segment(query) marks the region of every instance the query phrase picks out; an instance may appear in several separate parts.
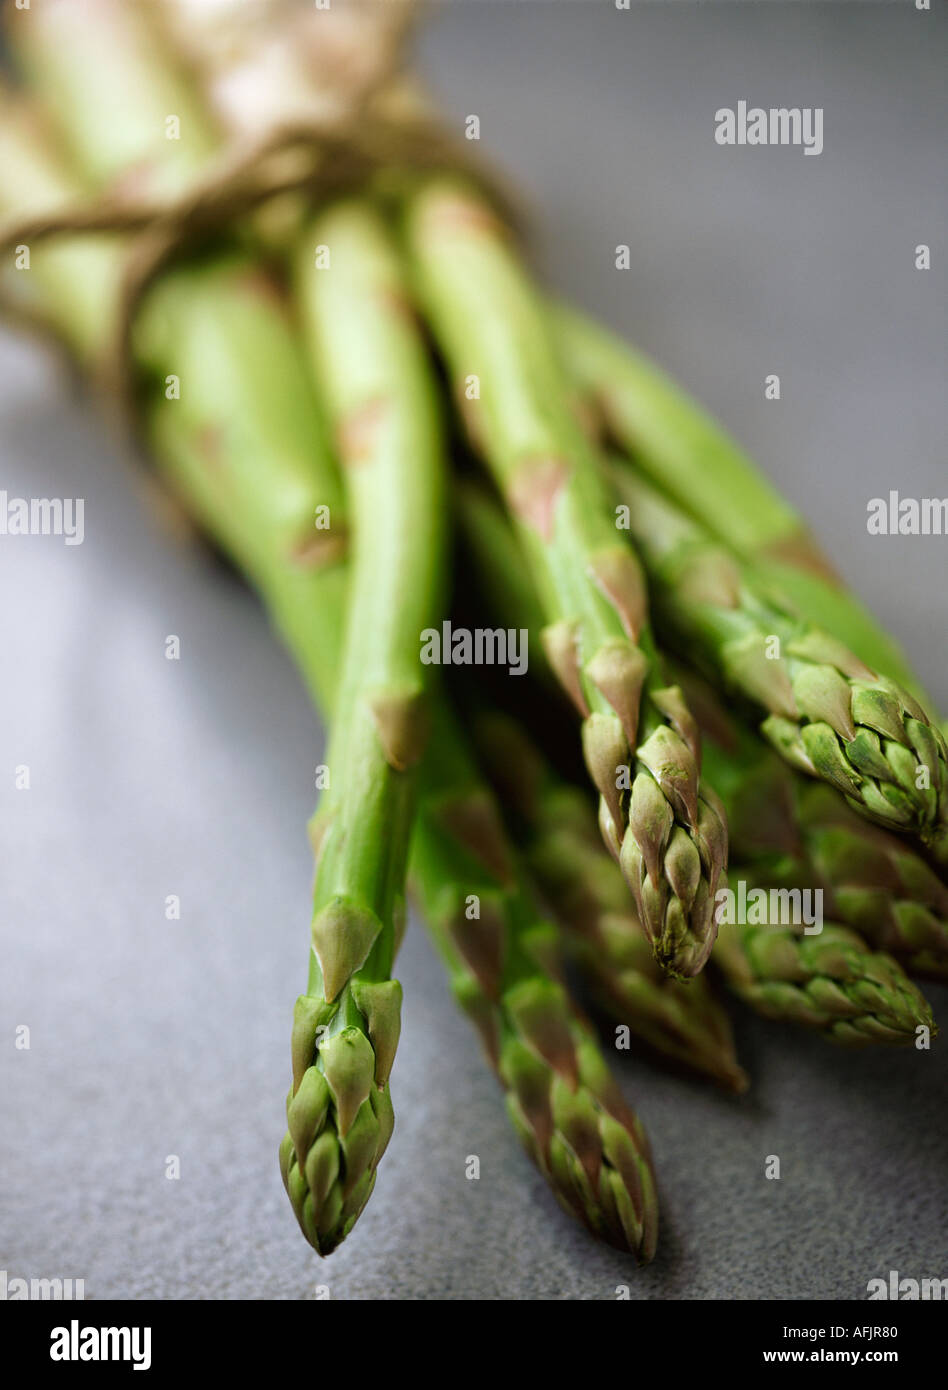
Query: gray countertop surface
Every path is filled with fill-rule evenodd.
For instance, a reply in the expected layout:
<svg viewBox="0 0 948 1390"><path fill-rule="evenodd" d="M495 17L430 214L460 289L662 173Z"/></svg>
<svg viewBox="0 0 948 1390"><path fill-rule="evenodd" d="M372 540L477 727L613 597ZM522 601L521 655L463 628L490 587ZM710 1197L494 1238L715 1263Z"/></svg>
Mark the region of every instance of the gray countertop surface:
<svg viewBox="0 0 948 1390"><path fill-rule="evenodd" d="M10 495L85 497L85 544L69 548L53 537L0 539L3 616L0 755L3 969L0 978L0 1268L15 1276L84 1278L87 1297L308 1299L324 1284L334 1299L610 1299L626 1284L633 1298L862 1298L872 1276L947 1276L948 1050L849 1053L735 1010L738 1041L754 1087L738 1102L633 1057L617 1067L652 1136L664 1213L659 1256L645 1272L593 1242L561 1213L518 1148L496 1087L417 922L399 962L407 1003L393 1091L398 1125L371 1201L348 1242L325 1264L302 1241L282 1190L276 1159L288 1073L288 1014L304 980L311 864L304 828L323 736L255 601L226 574L167 538L142 507L119 448L38 348L6 334L0 339L1 485ZM867 536L866 501L893 489L917 497L945 494L947 15L903 4L645 5L623 13L607 3L505 3L459 0L438 17L422 40L424 66L451 116L480 115L483 147L507 169L534 213L540 261L555 285L642 344L721 417L811 521L843 572L903 642L944 709L948 708L946 538ZM721 148L713 140L715 110L738 102L823 107L825 150ZM932 244L932 270L914 270L916 244ZM781 401L764 400L763 375L780 374ZM613 269L617 244L631 245L632 270ZM181 921L164 919L167 894L181 895ZM31 790L15 790L14 768L30 766ZM764 1180L769 1154L781 1157L781 1180ZM180 636L181 660L165 660L164 641ZM480 1181L464 1178L469 1154L481 1157ZM946 991L931 987L931 1002L948 1019ZM31 1028L29 1051L13 1045L20 1024ZM180 1179L165 1177L167 1156L180 1157Z"/></svg>

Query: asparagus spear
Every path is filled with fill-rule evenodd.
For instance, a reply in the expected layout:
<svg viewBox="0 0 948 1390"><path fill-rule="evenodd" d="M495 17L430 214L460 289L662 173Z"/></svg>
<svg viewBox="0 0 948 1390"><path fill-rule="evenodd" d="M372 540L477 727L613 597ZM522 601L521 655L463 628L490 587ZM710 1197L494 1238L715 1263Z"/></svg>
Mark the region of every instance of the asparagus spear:
<svg viewBox="0 0 948 1390"><path fill-rule="evenodd" d="M403 308L400 269L383 227L369 207L351 202L338 205L314 221L300 243L295 280L316 378L322 386L346 478L352 535L350 600L327 763L331 779L316 816L318 849L309 985L298 1004L294 1032L294 1085L288 1105L289 1132L280 1151L284 1178L303 1232L320 1253L328 1253L344 1238L371 1192L391 1126L388 1082L399 1032L401 986L391 979L415 804L416 774L428 733L430 671L420 661L419 633L438 618L437 596L442 579L443 448L433 387L423 346ZM314 246L329 247L330 269L315 268Z"/></svg>
<svg viewBox="0 0 948 1390"><path fill-rule="evenodd" d="M732 850L732 876L755 887L820 888L827 915L859 933L873 947L896 956L911 973L948 979L948 888L908 844L852 812L841 795L826 785L800 777L754 734L726 712L713 690L694 676L682 673L679 677L702 731L704 756L727 811Z"/></svg>
<svg viewBox="0 0 948 1390"><path fill-rule="evenodd" d="M741 1093L749 1083L736 1058L730 1023L704 976L682 983L667 976L654 960L618 869L602 846L593 811L583 791L558 777L518 723L499 711L484 709L473 720L475 742L489 776L516 828L528 869L566 933L567 944L601 1004L614 1019L655 1050L715 1080L726 1089Z"/></svg>
<svg viewBox="0 0 948 1390"><path fill-rule="evenodd" d="M146 431L165 480L258 588L315 701L326 713L334 707L346 595L344 506L333 465L321 440L313 404L278 301L266 281L237 256L182 266L164 274L148 294L133 339L143 369L157 387L174 364L193 387L169 410L157 388L143 395ZM655 1247L658 1203L647 1143L639 1122L614 1087L591 1032L570 1005L555 964L550 932L533 906L491 800L464 748L462 735L439 702L435 709L433 746L424 766L425 797L412 841L412 888L431 912L429 927L450 967L456 992L485 1035L504 1042L491 1056L520 1136L562 1203L599 1235L647 1261ZM22 128L17 161L0 164L0 207L24 216L34 210L14 176L34 162L55 202L66 202L75 191L33 129ZM309 1181L330 1201L352 1199L332 1178L339 1152L330 1129L330 1143L316 1135L302 1176L284 1143L286 1178L306 1223ZM350 1164L379 1161L393 1123L387 1094L373 1088L341 1146ZM304 996L294 1030L292 1061L306 1088L291 1114L295 1126L328 1121L329 1110L320 1115L311 1058L310 1006ZM100 310L93 298L78 297L75 305L51 292L45 304L52 325L73 347L90 339L90 321ZM479 920L449 908L483 886L486 910ZM98 264L104 284L118 274L118 246L105 243ZM329 532L315 530L312 519L324 505L334 518ZM483 965L499 963L493 993Z"/></svg>
<svg viewBox="0 0 948 1390"><path fill-rule="evenodd" d="M787 926L732 924L719 930L713 958L734 990L756 1011L775 1020L798 1023L818 1030L831 1041L854 1047L878 1042L909 1045L916 1040L918 1028L933 1029L929 1006L892 957L869 951L860 937L843 927L826 924L820 934L804 938Z"/></svg>
<svg viewBox="0 0 948 1390"><path fill-rule="evenodd" d="M802 613L851 648L868 666L887 673L926 706L932 704L898 645L854 595L846 590L800 517L724 430L653 363L577 311L558 305L552 309L558 342L587 409L600 417L608 434L655 486L720 541L752 564L765 582L782 593Z"/></svg>
<svg viewBox="0 0 948 1390"><path fill-rule="evenodd" d="M553 669L583 716L582 739L587 768L601 798L601 820L608 845L619 860L660 963L681 976L697 975L708 956L714 936L713 899L726 856L726 829L712 798L698 782L698 750L693 723L678 689L665 685L647 622L645 590L636 556L617 531L591 454L568 406L566 382L551 346L548 318L484 201L457 183L435 180L409 201L407 224L419 293L456 387L472 442L488 462L520 531L548 621L543 640Z"/></svg>
<svg viewBox="0 0 948 1390"><path fill-rule="evenodd" d="M938 863L948 866L948 746L941 731L912 696L885 676L878 676L835 638L803 620L745 571L729 552L712 540L627 466L613 469L618 492L652 581L654 599L675 639L722 684L745 697L766 715L761 727L764 736L791 765L840 789L859 812L896 831L914 835Z"/></svg>
<svg viewBox="0 0 948 1390"><path fill-rule="evenodd" d="M573 1005L561 973L556 930L540 916L506 838L495 805L464 749L461 733L442 707L426 771L426 787L413 846L411 880L423 917L446 966L457 1001L476 1025L487 1055L505 1091L508 1113L525 1149L550 1184L560 1204L599 1238L647 1263L654 1253L657 1234L657 1201L649 1147L641 1123L613 1081L592 1030Z"/></svg>

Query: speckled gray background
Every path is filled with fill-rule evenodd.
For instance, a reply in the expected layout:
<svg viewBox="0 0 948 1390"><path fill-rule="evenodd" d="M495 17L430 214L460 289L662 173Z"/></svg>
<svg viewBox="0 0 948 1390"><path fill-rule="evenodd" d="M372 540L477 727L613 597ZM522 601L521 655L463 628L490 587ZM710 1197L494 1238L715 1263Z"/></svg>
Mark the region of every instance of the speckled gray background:
<svg viewBox="0 0 948 1390"><path fill-rule="evenodd" d="M370 1204L346 1246L322 1265L300 1238L281 1187L275 1156L287 1079L289 1010L305 972L310 864L304 829L321 738L292 672L247 593L157 532L138 504L116 446L39 352L5 335L0 343L3 443L0 484L12 494L85 496L86 544L69 550L53 538L0 541L3 611L0 760L3 967L0 1002L0 1263L11 1275L84 1277L88 1297L308 1299L322 1282L335 1298L610 1298L626 1282L635 1298L863 1297L870 1276L947 1274L948 1051L847 1056L806 1037L738 1015L740 1049L755 1085L739 1103L633 1059L620 1072L653 1137L665 1219L659 1256L645 1273L595 1244L561 1214L516 1145L500 1101L419 928L408 934L400 969L408 1002L393 1090L399 1125ZM724 418L808 515L848 576L903 639L946 709L946 540L867 538L865 500L895 487L912 496L945 493L946 16L900 5L653 5L620 14L609 4L459 2L424 38L424 63L454 116L481 115L484 145L504 162L538 212L544 262L555 283L642 342ZM713 111L738 101L825 107L825 151L721 149L713 141ZM761 378L779 372L784 399L765 403ZM934 269L916 273L912 249L932 242ZM611 268L618 242L633 246L633 271ZM31 765L32 790L13 791L13 767ZM763 1180L764 1156L781 1155L782 1181ZM181 635L182 661L163 659L165 634ZM167 893L181 894L182 921L164 921ZM464 1180L464 1157L481 1155L481 1181ZM32 1028L30 1052L12 1047L18 1023ZM181 1180L165 1180L165 1155L181 1156ZM932 988L931 999L947 1018L948 995Z"/></svg>

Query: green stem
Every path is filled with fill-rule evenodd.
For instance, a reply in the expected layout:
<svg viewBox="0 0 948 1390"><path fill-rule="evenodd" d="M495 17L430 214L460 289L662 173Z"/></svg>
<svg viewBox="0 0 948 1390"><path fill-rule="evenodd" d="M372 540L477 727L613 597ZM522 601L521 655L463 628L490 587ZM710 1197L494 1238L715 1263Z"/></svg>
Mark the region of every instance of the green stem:
<svg viewBox="0 0 948 1390"><path fill-rule="evenodd" d="M149 5L113 0L45 0L19 12L7 11L7 31L14 58L32 93L41 101L89 192L128 190L138 196L179 194L203 171L220 142L218 130L189 75L165 37Z"/></svg>
<svg viewBox="0 0 948 1390"><path fill-rule="evenodd" d="M647 1263L655 1249L658 1215L655 1185L648 1143L640 1121L624 1100L608 1070L591 1027L572 1005L564 978L555 929L543 919L505 833L495 805L466 752L461 730L442 704L439 710L412 853L411 882L428 929L448 972L457 1001L475 1025L505 1093L508 1114L528 1154L546 1178L561 1205L597 1237Z"/></svg>
<svg viewBox="0 0 948 1390"><path fill-rule="evenodd" d="M840 789L858 812L900 833L914 835L939 864L948 865L948 747L938 726L912 697L886 676L868 668L836 638L797 615L782 597L758 582L755 575L624 463L611 471L651 581L653 598L669 634L688 659L704 667L711 678L764 713L762 732L789 764Z"/></svg>
<svg viewBox="0 0 948 1390"><path fill-rule="evenodd" d="M602 419L611 438L668 498L732 550L756 566L763 581L784 593L800 612L845 643L870 667L885 671L926 705L932 704L899 646L837 577L803 521L718 423L652 362L580 313L559 304L552 309L558 342L568 362L572 381Z"/></svg>
<svg viewBox="0 0 948 1390"><path fill-rule="evenodd" d="M454 182L433 180L408 202L408 237L420 297L447 365L472 443L488 464L518 528L548 623L542 638L552 666L583 717L583 746L588 772L601 797L601 821L607 843L619 859L660 962L675 973L688 976L699 973L713 944L713 896L726 855L726 831L713 806L700 792L694 729L679 690L665 687L648 625L644 585L635 553L619 532L592 453L570 407L566 380L552 346L549 319L490 210L473 192Z"/></svg>
<svg viewBox="0 0 948 1390"><path fill-rule="evenodd" d="M117 256L114 237L88 237L82 239L58 238L23 247L18 255L23 269L4 267L6 285L16 302L29 316L45 320L73 355L90 364L102 361L109 346L122 266ZM47 154L51 136L38 114L4 91L0 91L0 216L12 223L25 216L44 215L74 202L82 190L78 184L64 178Z"/></svg>
<svg viewBox="0 0 948 1390"><path fill-rule="evenodd" d="M403 309L399 265L381 223L369 206L350 201L315 218L301 239L295 270L296 289L314 373L328 407L337 453L346 473L351 537L350 594L327 762L330 780L314 820L317 861L309 984L298 1005L294 1088L289 1108L290 1130L281 1155L286 1183L304 1232L320 1253L328 1253L345 1237L372 1191L378 1161L388 1139L388 1124L375 1115L377 1092L386 1098L399 1029L401 987L390 978L404 909L404 888L416 793L416 773L428 734L430 673L420 662L420 634L439 617L438 594L442 587L443 445L429 367L421 340ZM310 1028L309 1059L302 1072L304 1018ZM339 1154L328 1154L334 1136Z"/></svg>

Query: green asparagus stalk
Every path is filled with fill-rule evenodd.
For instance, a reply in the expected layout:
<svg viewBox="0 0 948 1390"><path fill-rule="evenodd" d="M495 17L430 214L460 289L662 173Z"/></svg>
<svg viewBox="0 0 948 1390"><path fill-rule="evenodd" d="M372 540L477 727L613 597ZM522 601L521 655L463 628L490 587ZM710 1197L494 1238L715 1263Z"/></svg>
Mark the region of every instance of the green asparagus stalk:
<svg viewBox="0 0 948 1390"><path fill-rule="evenodd" d="M601 821L607 843L620 862L659 961L678 976L697 975L710 952L714 932L713 899L726 856L726 829L711 795L698 783L698 745L680 690L665 684L647 622L645 589L636 555L617 530L591 453L568 405L566 381L551 346L549 321L491 212L477 196L454 182L434 180L408 202L407 227L420 297L454 382L472 443L488 462L523 539L548 623L542 635L551 666L581 713L585 762L601 800Z"/></svg>
<svg viewBox="0 0 948 1390"><path fill-rule="evenodd" d="M918 1039L919 1029L934 1030L929 1006L892 956L870 952L859 936L845 928L826 923L818 936L801 936L788 926L733 924L722 927L717 937L713 959L737 994L756 1011L769 1018L815 1028L832 1042L852 1046L880 1043L910 1045Z"/></svg>
<svg viewBox="0 0 948 1390"><path fill-rule="evenodd" d="M309 984L298 1003L294 1031L294 1077L280 1167L302 1229L319 1253L329 1253L345 1237L372 1191L377 1164L390 1135L389 1077L399 1034L401 987L391 976L400 921L416 792L416 772L428 735L430 672L420 661L420 632L440 617L436 598L442 583L443 448L433 384L423 345L404 309L399 264L380 221L368 206L349 201L315 219L301 243L296 269L296 287L316 378L328 405L338 455L346 473L351 529L351 592L327 762L331 780L317 810L318 848ZM330 268L316 268L315 246L329 248Z"/></svg>
<svg viewBox="0 0 948 1390"><path fill-rule="evenodd" d="M553 310L558 342L587 409L601 420L609 436L658 490L744 560L752 563L763 581L786 596L797 610L851 648L869 667L885 672L926 706L932 703L897 643L841 582L803 521L726 432L653 363L577 311L557 305Z"/></svg>
<svg viewBox="0 0 948 1390"><path fill-rule="evenodd" d="M250 282L251 305L239 300L227 262L176 269L152 290L139 315L134 340L139 361L158 380L170 361L182 364L182 400L164 404L156 391L147 435L168 479L204 526L240 563L261 592L285 641L302 645L307 678L324 685L337 670L341 648L356 667L375 633L357 620L342 639L346 583L340 560L345 550L344 503L316 427L317 413L291 335L272 292L257 274ZM287 1105L289 1132L281 1148L281 1170L302 1231L319 1254L328 1254L345 1238L366 1203L394 1123L387 1079L397 1042L400 988L390 977L397 927L399 866L390 862L400 854L402 878L410 823L410 775L380 775L381 751L364 690L352 692L349 740L334 731L327 760L331 792L320 808L330 828L314 891L309 985L293 1011L293 1083ZM365 586L360 594L354 578L350 614L365 613ZM318 622L307 618L310 605L318 611Z"/></svg>
<svg viewBox="0 0 948 1390"><path fill-rule="evenodd" d="M852 811L838 791L798 775L744 725L730 717L713 690L691 675L678 675L702 731L704 757L727 812L732 850L731 877L745 880L750 887L820 889L826 915L859 933L872 947L895 956L910 973L948 979L948 888L910 846Z"/></svg>
<svg viewBox="0 0 948 1390"><path fill-rule="evenodd" d="M567 945L591 986L596 999L612 1019L655 1050L739 1093L748 1088L747 1076L737 1062L729 1019L703 976L683 983L671 978L656 964L618 868L603 847L593 811L583 791L559 778L517 722L498 710L484 710L478 713L472 723L477 749L514 828L530 873L565 932Z"/></svg>
<svg viewBox="0 0 948 1390"><path fill-rule="evenodd" d="M726 549L718 545L628 467L612 469L624 511L649 573L655 603L678 644L714 678L764 712L763 735L791 765L840 789L858 812L897 832L913 835L940 864L948 866L948 747L939 727L908 692L863 664L842 642L802 619L745 570Z"/></svg>
<svg viewBox="0 0 948 1390"><path fill-rule="evenodd" d="M133 193L137 198L179 194L203 171L218 145L219 133L210 114L157 24L153 6L119 0L45 0L26 9L7 9L7 33L18 66L30 88L41 100L67 151L74 157L88 192Z"/></svg>
<svg viewBox="0 0 948 1390"><path fill-rule="evenodd" d="M605 1063L592 1029L572 1004L562 974L556 929L539 914L491 797L464 750L462 736L443 708L426 769L426 787L413 847L410 879L426 924L448 972L456 999L478 1029L485 1051L505 1091L508 1113L525 1149L545 1177L561 1205L595 1235L644 1263L651 1259L657 1238L657 1202L649 1146L639 1119L624 1100Z"/></svg>
<svg viewBox="0 0 948 1390"><path fill-rule="evenodd" d="M45 307L56 306L52 327L71 355L94 365L105 358L118 295L120 269L111 237L89 237L79 240L57 240L30 247L22 242L19 257L21 267L6 271L4 289L10 292L20 310L33 320L43 320ZM39 113L5 92L0 92L0 167L5 172L0 187L0 218L14 220L25 211L40 217L61 210L81 188L64 182L46 160L35 158L35 151L50 144L50 133Z"/></svg>
<svg viewBox="0 0 948 1390"><path fill-rule="evenodd" d="M334 709L346 596L344 503L305 377L278 300L266 280L237 256L184 265L162 275L142 306L133 340L149 390L142 393L146 432L165 481L257 587L314 700L326 713ZM565 1206L598 1234L646 1261L655 1247L658 1205L648 1148L640 1123L616 1091L589 1028L570 1006L550 948L534 960L530 946L552 941L524 886L492 801L464 750L463 737L439 702L434 711L433 745L422 771L424 797L413 840L411 876L414 891L431 912L429 928L450 968L456 992L485 1035L488 1014L495 1020L489 1035L504 1042L490 1053L521 1138ZM31 181L18 182L17 173L35 163L57 203L67 203L76 191L33 128L22 128L17 161L0 164L0 209L29 216ZM341 1146L350 1171L380 1158L393 1123L386 1093L373 1088ZM306 1222L308 1183L347 1204L352 1194L331 1181L334 1155L316 1134L302 1175L284 1145L287 1181ZM52 292L44 303L51 324L70 345L92 338L87 321L102 310L89 298L84 312ZM302 1080L312 1071L309 1007L304 998L293 1037L293 1062ZM316 1078L311 1075L291 1117L295 1127L319 1121ZM487 909L478 920L449 906L469 899L470 891L485 883ZM119 246L107 242L99 249L103 284L119 271ZM171 366L190 387L171 408L161 390ZM484 975L484 964L502 960L502 991ZM332 518L328 531L313 524L326 509Z"/></svg>

